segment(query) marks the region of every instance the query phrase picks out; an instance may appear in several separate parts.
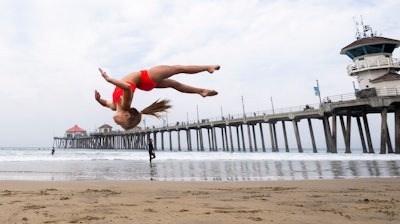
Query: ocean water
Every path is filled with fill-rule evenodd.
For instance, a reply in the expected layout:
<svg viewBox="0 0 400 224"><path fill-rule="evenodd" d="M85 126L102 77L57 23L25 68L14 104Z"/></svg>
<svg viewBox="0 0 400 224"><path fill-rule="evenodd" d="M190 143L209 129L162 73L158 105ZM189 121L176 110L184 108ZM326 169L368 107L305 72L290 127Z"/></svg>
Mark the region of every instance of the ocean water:
<svg viewBox="0 0 400 224"><path fill-rule="evenodd" d="M322 153L313 153L306 150L302 153L292 152L253 152L182 152L156 151L157 158L150 164L147 151L139 150L98 150L76 149L56 149L55 155L51 155L51 149L25 148L0 148L0 180L34 180L45 181L52 180L56 181L85 180L142 180L165 181L240 181L283 180L335 179L342 178L350 179L363 178L377 178L400 177L400 154L364 154L360 152L355 152L351 154L340 153L336 154Z"/></svg>

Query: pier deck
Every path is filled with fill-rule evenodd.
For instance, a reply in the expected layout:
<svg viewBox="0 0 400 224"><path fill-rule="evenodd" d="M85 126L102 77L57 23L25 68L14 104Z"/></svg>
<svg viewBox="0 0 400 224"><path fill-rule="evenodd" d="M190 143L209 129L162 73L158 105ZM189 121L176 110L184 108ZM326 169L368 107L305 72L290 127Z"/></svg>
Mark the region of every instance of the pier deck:
<svg viewBox="0 0 400 224"><path fill-rule="evenodd" d="M314 133L311 120L318 120L322 122L326 145L318 148L326 148L327 152L337 153L337 124L339 119L346 149L345 153L350 153L350 142L352 120L356 120L363 152L374 153L367 115L377 113L381 114L380 147L380 153L400 153L400 96L394 96L381 96L343 100L341 96L336 102L324 103L307 109L303 107L277 113L260 112L245 114L241 117L230 117L218 119L206 119L196 122L138 129L126 132L92 133L87 137L74 138L54 137L54 145L59 148L84 148L101 149L105 148L118 149L146 149L148 138L153 138L156 150L165 150L164 133L169 133L169 150L182 150L180 132L186 132L186 144L188 152L193 150L192 144L194 140L199 151L206 151L203 134L207 134L209 151L221 150L226 151L256 151L261 150L266 152L266 137L263 131L265 124L269 125L270 144L273 152L279 150L275 125L281 122L286 151L289 151L286 122L292 124L296 141L298 152L303 152L301 139L298 124L302 119L307 119L313 151L318 152L314 137ZM394 113L395 123L393 131L388 129L387 118L388 113ZM394 149L390 138L390 131L395 135ZM177 139L172 140L172 132L177 132ZM216 128L221 130L217 138ZM261 141L261 147L257 146L257 140ZM235 137L232 129L237 129ZM173 147L173 142L177 142L177 147ZM259 126L259 131L255 130L255 126ZM158 144L157 139L161 140L161 145ZM196 137L191 137L194 132Z"/></svg>

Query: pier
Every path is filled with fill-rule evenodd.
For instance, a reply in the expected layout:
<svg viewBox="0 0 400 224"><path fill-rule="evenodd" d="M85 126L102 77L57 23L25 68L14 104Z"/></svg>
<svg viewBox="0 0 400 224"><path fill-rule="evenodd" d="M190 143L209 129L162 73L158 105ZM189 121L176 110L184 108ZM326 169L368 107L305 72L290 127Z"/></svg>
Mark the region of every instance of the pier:
<svg viewBox="0 0 400 224"><path fill-rule="evenodd" d="M356 98L354 94L346 94L334 97L331 102L320 104L281 109L277 109L278 113L256 112L244 114L240 117L234 116L217 119L202 119L201 121L157 127L151 127L124 132L92 133L88 136L71 138L65 137L54 137L54 145L58 148L114 149L146 149L149 137L154 139L154 147L158 150L180 151L184 150L191 151L262 152L272 151L277 152L283 149L287 152L294 147L299 153L303 152L302 139L309 138L312 143L312 150L316 153L322 149L330 153L338 153L337 141L342 135L345 145L344 153L351 153L352 124L355 123L363 153L376 153L372 141L371 134L379 134L380 142L378 152L382 154L389 153L400 153L400 94L396 94L396 89L388 90L395 94L391 96L379 96L363 98ZM321 122L326 145L316 146L314 126L315 122ZM370 114L380 114L380 132L370 130L368 116ZM296 146L290 146L288 139L288 128L293 129ZM391 131L387 122L388 114L394 114L394 127ZM300 130L298 124L304 120L308 126L308 131ZM278 146L278 135L283 138L284 146ZM281 125L282 134L277 132L277 125ZM394 143L389 136L394 136Z"/></svg>
<svg viewBox="0 0 400 224"><path fill-rule="evenodd" d="M193 122L179 123L157 127L146 127L142 129L137 128L127 132L120 132L92 133L88 136L54 137L54 146L61 148L118 149L145 149L150 138L154 139L154 146L156 150L186 151L264 152L268 151L277 152L283 149L287 152L292 148L296 149L299 153L303 152L302 142L308 138L312 146L312 151L316 153L323 148L329 153L338 153L338 139L342 131L345 153L351 153L351 140L356 134L352 134L352 130L357 130L363 153L376 153L372 139L377 136L380 140L378 152L382 154L389 153L400 153L400 73L400 59L392 58L393 51L400 46L400 41L375 35L370 26L361 23L361 27L357 27L356 40L350 44L341 49L340 54L347 56L354 62L346 67L348 75L357 79L358 89L354 83L354 93L331 96L326 102L313 105L305 105L283 109L270 111L248 113L237 116L220 117L219 119L204 119ZM380 114L380 128L370 129L370 121L367 117L372 114ZM317 140L324 138L324 145L317 145L316 140L317 129L312 124L323 124ZM391 131L388 124L388 117L392 113L395 120ZM299 125L302 121L307 123L308 130L299 129ZM289 137L295 138L295 146L289 146ZM316 94L321 97L317 81ZM281 125L279 134L277 125ZM394 143L390 137L394 135ZM293 132L287 131L292 128ZM284 146L279 145L283 142Z"/></svg>

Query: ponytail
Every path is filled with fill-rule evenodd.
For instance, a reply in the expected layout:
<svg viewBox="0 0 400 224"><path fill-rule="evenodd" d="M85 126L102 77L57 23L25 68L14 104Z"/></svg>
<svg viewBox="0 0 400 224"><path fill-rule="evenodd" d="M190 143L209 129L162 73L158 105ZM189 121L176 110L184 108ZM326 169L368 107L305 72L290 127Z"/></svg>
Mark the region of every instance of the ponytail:
<svg viewBox="0 0 400 224"><path fill-rule="evenodd" d="M162 99L164 100L157 100L147 107L143 109L140 113L142 114L155 116L156 118L160 118L161 116L160 112L161 113L164 112L172 107L169 103L170 103L170 100L166 99Z"/></svg>
<svg viewBox="0 0 400 224"><path fill-rule="evenodd" d="M147 107L145 108L140 112L134 108L130 108L129 112L131 116L128 120L128 125L125 129L127 130L135 127L139 124L141 120L142 114L155 116L157 118L161 118L161 114L160 113L164 112L172 107L169 103L171 101L167 99L162 99L164 100L157 100Z"/></svg>

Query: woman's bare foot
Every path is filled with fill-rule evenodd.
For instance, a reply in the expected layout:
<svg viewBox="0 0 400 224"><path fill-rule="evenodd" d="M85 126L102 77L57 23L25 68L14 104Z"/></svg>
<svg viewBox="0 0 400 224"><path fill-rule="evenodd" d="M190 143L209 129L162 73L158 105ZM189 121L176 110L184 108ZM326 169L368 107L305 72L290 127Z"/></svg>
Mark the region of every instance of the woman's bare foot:
<svg viewBox="0 0 400 224"><path fill-rule="evenodd" d="M219 70L220 69L220 65L212 65L214 66L209 66L211 67L207 70L211 75L215 70Z"/></svg>
<svg viewBox="0 0 400 224"><path fill-rule="evenodd" d="M210 96L214 96L218 94L218 92L214 90L211 90L205 89L199 94L204 97Z"/></svg>

